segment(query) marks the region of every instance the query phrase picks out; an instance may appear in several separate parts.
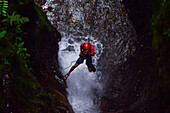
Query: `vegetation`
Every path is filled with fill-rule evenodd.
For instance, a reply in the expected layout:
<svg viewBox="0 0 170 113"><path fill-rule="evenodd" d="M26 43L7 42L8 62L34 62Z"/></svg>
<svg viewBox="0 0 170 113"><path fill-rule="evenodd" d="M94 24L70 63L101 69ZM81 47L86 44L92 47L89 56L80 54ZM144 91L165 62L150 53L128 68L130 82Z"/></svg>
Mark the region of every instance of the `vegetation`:
<svg viewBox="0 0 170 113"><path fill-rule="evenodd" d="M161 44L163 44L162 41L166 39L164 38L166 38L170 37L170 29L169 18L168 20L169 16L169 14L168 16L170 9L169 10L170 1L164 0L159 0L158 2L160 3L155 2L157 3L154 3L155 1L152 2L153 15L152 16L151 22L151 26L153 37L153 41L152 46L155 50L159 50L161 48Z"/></svg>
<svg viewBox="0 0 170 113"><path fill-rule="evenodd" d="M170 90L170 76L169 78L170 72L170 59L169 61L170 54L169 50L170 46L170 14L169 16L170 8L170 1L168 0L157 0L157 2L154 1L154 0L150 0L153 2L151 2L153 11L151 22L151 29L153 38L152 43L152 47L155 51L157 55L157 66L159 70L158 69L159 83L159 89L161 90L161 94L164 102L165 107L168 107L168 101L170 98L170 94L169 96Z"/></svg>
<svg viewBox="0 0 170 113"><path fill-rule="evenodd" d="M7 12L6 13L8 5L8 1L6 0L0 0L0 15L6 16Z"/></svg>
<svg viewBox="0 0 170 113"><path fill-rule="evenodd" d="M27 113L28 112L32 112L34 113L42 110L45 109L44 111L50 112L51 110L54 111L54 110L51 106L55 106L50 103L51 98L55 99L53 95L51 94L46 93L42 87L36 79L32 72L32 68L27 65L29 61L28 59L31 55L27 52L27 48L24 47L25 41L24 43L24 39L27 34L27 32L22 29L25 25L26 23L30 21L28 17L25 17L18 13L14 9L10 7L7 0L0 0L0 54L0 101L0 112L16 112L18 113L23 112ZM17 1L20 2L17 4L24 4L24 2ZM10 107L14 105L16 106L14 107Z"/></svg>
<svg viewBox="0 0 170 113"><path fill-rule="evenodd" d="M26 58L30 56L28 53L24 53L28 50L27 49L23 47L24 43L22 40L22 36L24 35L23 31L22 33L21 24L23 24L29 21L30 20L26 17L22 17L21 19L19 14L15 14L15 12L13 12L13 13L10 17L7 13L8 16L1 17L4 18L1 22L1 26L3 26L0 28L1 30L0 34L1 44L2 42L1 48L0 61L4 61L4 64L8 64L9 63L8 61L9 57L12 57L16 55L17 54L21 56L22 58L26 60ZM7 53L9 54L4 54Z"/></svg>
<svg viewBox="0 0 170 113"><path fill-rule="evenodd" d="M38 24L30 25L32 30L31 33L38 37L32 37L31 40L35 40L36 44L35 45L35 50L30 51L39 54L38 47L39 49L41 45L44 41L44 45L46 45L45 41L47 41L41 38L42 35L49 38L47 34L48 30L52 31L51 34L52 35L53 29L47 24L51 23L45 19L46 17L42 13L38 6L31 7L29 10L35 8L37 15L41 15L39 17L34 15L35 12L31 12L30 17L27 17L22 14L17 10L17 5L24 6L34 1L32 0L14 0L16 3L11 4L6 0L0 0L0 112L11 112L11 111L19 113L28 112L34 113L39 112L49 112L51 113L59 110L55 109L57 105L63 105L57 101L56 96L46 92L42 86L37 80L34 74L33 75L34 70L28 65L29 61L28 59L33 55L28 52L28 48L24 45L26 44L25 40L30 36L26 31L26 27L25 27L28 22L32 22L31 19L38 18ZM157 71L160 79L159 80L160 89L162 89L162 94L166 104L168 103L166 100L170 99L169 94L168 96L170 90L169 79L170 62L169 58L170 54L169 50L170 46L170 21L169 17L170 7L170 1L166 0L150 0L153 9L152 16L150 23L153 38L152 43L152 47L157 54L157 66L159 70ZM62 109L62 107L58 106L58 108ZM43 49L49 47L45 46ZM37 28L33 27L37 25ZM59 99L62 96L58 96Z"/></svg>

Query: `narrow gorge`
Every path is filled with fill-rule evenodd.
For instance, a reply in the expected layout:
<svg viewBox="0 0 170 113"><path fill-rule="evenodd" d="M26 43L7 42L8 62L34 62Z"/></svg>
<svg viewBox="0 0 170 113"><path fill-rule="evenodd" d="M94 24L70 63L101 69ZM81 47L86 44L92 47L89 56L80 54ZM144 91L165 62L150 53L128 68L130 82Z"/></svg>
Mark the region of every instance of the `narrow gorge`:
<svg viewBox="0 0 170 113"><path fill-rule="evenodd" d="M34 0L12 0L7 2L8 6L7 11L9 15L21 15L15 18L27 17L30 21L23 24L14 20L4 21L0 24L0 30L8 32L4 33L0 31L0 55L2 63L0 65L0 101L0 113L77 113L170 113L169 104L169 83L169 67L170 63L169 59L170 53L167 49L170 47L169 32L170 25L168 16L170 2L166 0L141 0L137 1L133 0ZM92 60L96 68L96 72L89 72L85 62L76 68L70 75L66 81L62 78L76 61L79 56L80 50L80 45L85 42L88 42L94 45L96 53ZM1 20L13 17L2 15ZM19 28L22 31L18 32ZM9 22L12 21L13 25Z"/></svg>

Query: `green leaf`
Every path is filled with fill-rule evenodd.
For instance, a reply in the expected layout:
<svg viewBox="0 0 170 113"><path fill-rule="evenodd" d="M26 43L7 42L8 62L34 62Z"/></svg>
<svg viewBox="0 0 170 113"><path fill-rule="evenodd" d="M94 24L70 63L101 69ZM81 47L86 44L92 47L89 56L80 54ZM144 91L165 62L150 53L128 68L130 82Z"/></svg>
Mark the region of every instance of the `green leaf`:
<svg viewBox="0 0 170 113"><path fill-rule="evenodd" d="M9 64L7 59L4 59L4 64Z"/></svg>
<svg viewBox="0 0 170 113"><path fill-rule="evenodd" d="M170 36L170 29L169 27L167 31L162 34L167 35L168 35L169 38Z"/></svg>
<svg viewBox="0 0 170 113"><path fill-rule="evenodd" d="M20 24L19 19L16 20L18 24Z"/></svg>
<svg viewBox="0 0 170 113"><path fill-rule="evenodd" d="M16 53L22 55L19 53L23 50L19 48L19 51L18 49Z"/></svg>
<svg viewBox="0 0 170 113"><path fill-rule="evenodd" d="M6 13L6 11L2 9L4 11L2 11L5 15Z"/></svg>
<svg viewBox="0 0 170 113"><path fill-rule="evenodd" d="M10 16L14 17L15 16L15 12L12 12L14 13Z"/></svg>
<svg viewBox="0 0 170 113"><path fill-rule="evenodd" d="M29 18L25 17L24 20L25 22L29 22Z"/></svg>
<svg viewBox="0 0 170 113"><path fill-rule="evenodd" d="M23 37L16 37L16 40L20 40L21 42L22 38Z"/></svg>
<svg viewBox="0 0 170 113"><path fill-rule="evenodd" d="M7 16L4 12L3 15L3 16Z"/></svg>
<svg viewBox="0 0 170 113"><path fill-rule="evenodd" d="M2 6L6 8L9 6L7 5Z"/></svg>
<svg viewBox="0 0 170 113"><path fill-rule="evenodd" d="M19 16L21 15L17 14L14 16L19 19L21 17Z"/></svg>
<svg viewBox="0 0 170 113"><path fill-rule="evenodd" d="M22 48L22 51L27 51L27 48Z"/></svg>
<svg viewBox="0 0 170 113"><path fill-rule="evenodd" d="M23 37L18 37L18 41L19 39L21 42L22 38Z"/></svg>
<svg viewBox="0 0 170 113"><path fill-rule="evenodd" d="M20 30L21 30L21 24L19 24L18 26L17 24L17 29Z"/></svg>
<svg viewBox="0 0 170 113"><path fill-rule="evenodd" d="M9 20L8 18L9 22L10 20L10 25L13 25L13 22L17 22L19 25L20 23L23 24L27 22L29 22L29 19L26 17L22 17L21 19L21 15L17 14L16 15L14 11L11 16L8 15ZM5 13L4 12L4 14L5 14Z"/></svg>
<svg viewBox="0 0 170 113"><path fill-rule="evenodd" d="M10 19L10 24L12 27L12 23L13 19Z"/></svg>
<svg viewBox="0 0 170 113"><path fill-rule="evenodd" d="M19 50L15 53L19 54L21 52Z"/></svg>
<svg viewBox="0 0 170 113"><path fill-rule="evenodd" d="M19 20L21 24L24 24L24 21L21 19Z"/></svg>
<svg viewBox="0 0 170 113"><path fill-rule="evenodd" d="M8 1L4 0L3 1L4 3L8 3Z"/></svg>
<svg viewBox="0 0 170 113"><path fill-rule="evenodd" d="M24 42L20 42L22 43L18 44L18 48L19 46L21 48L24 44Z"/></svg>
<svg viewBox="0 0 170 113"><path fill-rule="evenodd" d="M5 36L6 32L7 34L6 30L2 30L4 31L0 32L0 39Z"/></svg>
<svg viewBox="0 0 170 113"><path fill-rule="evenodd" d="M21 23L23 24L30 21L29 20L27 17L22 17L20 20Z"/></svg>
<svg viewBox="0 0 170 113"><path fill-rule="evenodd" d="M32 56L31 55L27 53L25 55L28 57Z"/></svg>
<svg viewBox="0 0 170 113"><path fill-rule="evenodd" d="M17 25L16 29L17 27L16 31L17 33L21 33L22 32L21 28L21 24Z"/></svg>
<svg viewBox="0 0 170 113"><path fill-rule="evenodd" d="M2 22L9 21L9 19L8 19L4 19L0 22L4 23Z"/></svg>

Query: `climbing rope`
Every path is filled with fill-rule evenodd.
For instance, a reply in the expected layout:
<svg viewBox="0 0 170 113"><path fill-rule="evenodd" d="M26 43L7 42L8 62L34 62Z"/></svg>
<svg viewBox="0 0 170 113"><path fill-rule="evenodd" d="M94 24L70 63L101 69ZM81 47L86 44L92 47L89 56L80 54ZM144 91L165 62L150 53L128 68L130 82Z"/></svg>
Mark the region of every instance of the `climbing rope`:
<svg viewBox="0 0 170 113"><path fill-rule="evenodd" d="M69 66L63 69L62 71L63 71L71 67L72 63L76 62L77 61L72 61Z"/></svg>
<svg viewBox="0 0 170 113"><path fill-rule="evenodd" d="M92 33L94 29L94 22L93 22L95 19L97 7L97 4L98 0L95 0L94 7L93 11L94 9L94 11L92 15L92 18L90 22L91 24L90 30L91 28L90 32L91 31L90 33L92 37ZM76 62L77 61L72 61L69 66L63 69L62 71L63 71L71 67L72 63ZM69 19L74 23L75 23L75 20L72 18ZM90 42L90 37L88 37L88 42Z"/></svg>

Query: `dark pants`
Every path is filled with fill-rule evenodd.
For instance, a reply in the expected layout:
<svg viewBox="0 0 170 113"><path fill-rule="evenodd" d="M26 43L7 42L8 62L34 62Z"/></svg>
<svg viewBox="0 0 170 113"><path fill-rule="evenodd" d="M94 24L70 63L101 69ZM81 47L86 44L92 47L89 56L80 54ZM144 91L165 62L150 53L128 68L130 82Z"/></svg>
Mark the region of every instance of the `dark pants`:
<svg viewBox="0 0 170 113"><path fill-rule="evenodd" d="M86 65L89 67L87 68L92 68L93 66L92 61L92 57L90 56L86 56L80 55L80 56L76 62L78 64L80 64L84 62L84 59L86 59Z"/></svg>

